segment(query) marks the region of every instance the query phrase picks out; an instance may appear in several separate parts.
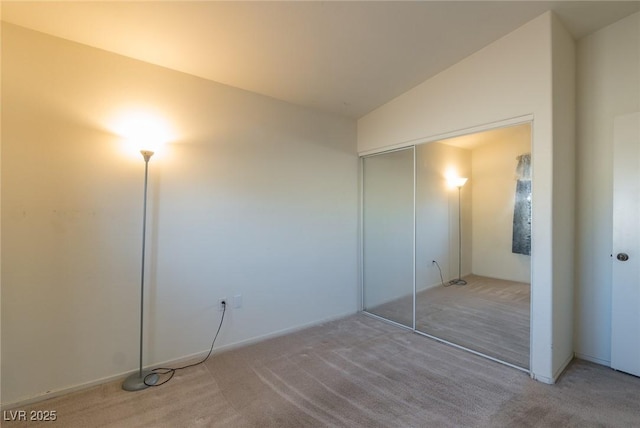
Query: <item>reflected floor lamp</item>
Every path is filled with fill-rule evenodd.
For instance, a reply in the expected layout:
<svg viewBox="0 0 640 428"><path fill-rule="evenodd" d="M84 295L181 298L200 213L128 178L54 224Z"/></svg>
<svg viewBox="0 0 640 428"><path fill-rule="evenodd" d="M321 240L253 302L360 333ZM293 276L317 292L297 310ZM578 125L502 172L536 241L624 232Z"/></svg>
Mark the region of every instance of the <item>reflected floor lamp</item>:
<svg viewBox="0 0 640 428"><path fill-rule="evenodd" d="M469 179L462 177L453 177L450 181L453 186L457 187L458 191L458 278L450 281L449 282L450 285L466 285L467 283L465 280L461 279L461 244L462 240L461 217L461 189L467 181Z"/></svg>
<svg viewBox="0 0 640 428"><path fill-rule="evenodd" d="M157 383L158 379L158 375L149 370L143 370L143 342L144 298L145 251L146 236L147 200L148 166L150 158L154 153L153 151L141 150L142 155L145 163L144 182L143 213L142 244L142 257L141 270L140 293L140 326L139 359L139 370L126 378L121 387L127 391L136 391L145 389Z"/></svg>

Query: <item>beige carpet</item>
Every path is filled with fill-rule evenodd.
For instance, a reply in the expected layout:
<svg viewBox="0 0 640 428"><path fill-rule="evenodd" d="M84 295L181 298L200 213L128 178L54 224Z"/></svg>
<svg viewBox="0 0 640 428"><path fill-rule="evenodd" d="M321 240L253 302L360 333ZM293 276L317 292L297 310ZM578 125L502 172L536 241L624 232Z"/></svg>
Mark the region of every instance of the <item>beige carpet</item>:
<svg viewBox="0 0 640 428"><path fill-rule="evenodd" d="M465 286L437 286L417 293L416 306L416 329L420 331L523 368L529 369L530 323L530 285L525 283L497 279L474 275L469 275L463 278L469 283ZM412 299L408 296L367 310L372 313L408 326L412 326Z"/></svg>
<svg viewBox="0 0 640 428"><path fill-rule="evenodd" d="M589 363L578 361L573 363L557 385L551 386L535 382L522 372L360 314L250 346L216 355L206 364L181 372L167 385L135 393L122 391L118 381L40 403L24 410L38 409L57 410L58 422L39 425L70 427L452 427L640 427L640 379ZM34 426L21 423L3 422L3 427Z"/></svg>

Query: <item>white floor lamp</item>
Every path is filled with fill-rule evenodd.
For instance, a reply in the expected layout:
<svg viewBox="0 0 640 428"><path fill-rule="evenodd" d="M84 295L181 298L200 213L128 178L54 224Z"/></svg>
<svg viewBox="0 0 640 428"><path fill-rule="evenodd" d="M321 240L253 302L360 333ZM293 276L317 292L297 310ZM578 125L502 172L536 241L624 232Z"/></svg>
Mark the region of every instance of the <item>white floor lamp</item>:
<svg viewBox="0 0 640 428"><path fill-rule="evenodd" d="M141 153L145 162L144 183L143 212L142 245L142 254L140 291L140 331L139 354L139 371L127 377L123 383L122 388L127 391L136 391L144 389L157 383L158 379L158 375L149 370L143 370L143 342L144 298L145 251L146 236L147 200L148 166L150 158L155 152L141 149Z"/></svg>
<svg viewBox="0 0 640 428"><path fill-rule="evenodd" d="M465 280L461 279L461 244L462 240L461 217L461 189L467 181L468 179L464 177L452 177L450 180L451 185L457 187L458 191L458 278L453 280L449 281L449 284L454 285L466 285L467 283Z"/></svg>

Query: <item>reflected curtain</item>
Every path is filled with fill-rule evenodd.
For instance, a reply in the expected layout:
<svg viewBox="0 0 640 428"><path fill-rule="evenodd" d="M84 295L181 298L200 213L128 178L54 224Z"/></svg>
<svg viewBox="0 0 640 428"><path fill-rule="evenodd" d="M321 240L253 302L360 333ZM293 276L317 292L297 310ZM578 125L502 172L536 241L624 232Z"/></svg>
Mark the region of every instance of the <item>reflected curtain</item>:
<svg viewBox="0 0 640 428"><path fill-rule="evenodd" d="M527 153L519 156L516 158L518 162L516 169L516 189L513 222L512 253L527 255L531 255L531 215L532 211L531 202L531 154Z"/></svg>

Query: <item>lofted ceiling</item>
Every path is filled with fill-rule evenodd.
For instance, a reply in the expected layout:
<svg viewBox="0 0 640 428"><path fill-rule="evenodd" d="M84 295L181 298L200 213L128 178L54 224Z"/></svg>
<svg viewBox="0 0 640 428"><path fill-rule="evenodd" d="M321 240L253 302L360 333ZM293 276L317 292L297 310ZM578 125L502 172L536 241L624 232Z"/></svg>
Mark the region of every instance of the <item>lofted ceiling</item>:
<svg viewBox="0 0 640 428"><path fill-rule="evenodd" d="M576 39L580 38L639 10L640 1L387 1L301 1L297 2L189 1L48 1L42 2L2 1L2 20L13 24L289 102L353 118L360 117L547 11L553 9Z"/></svg>

